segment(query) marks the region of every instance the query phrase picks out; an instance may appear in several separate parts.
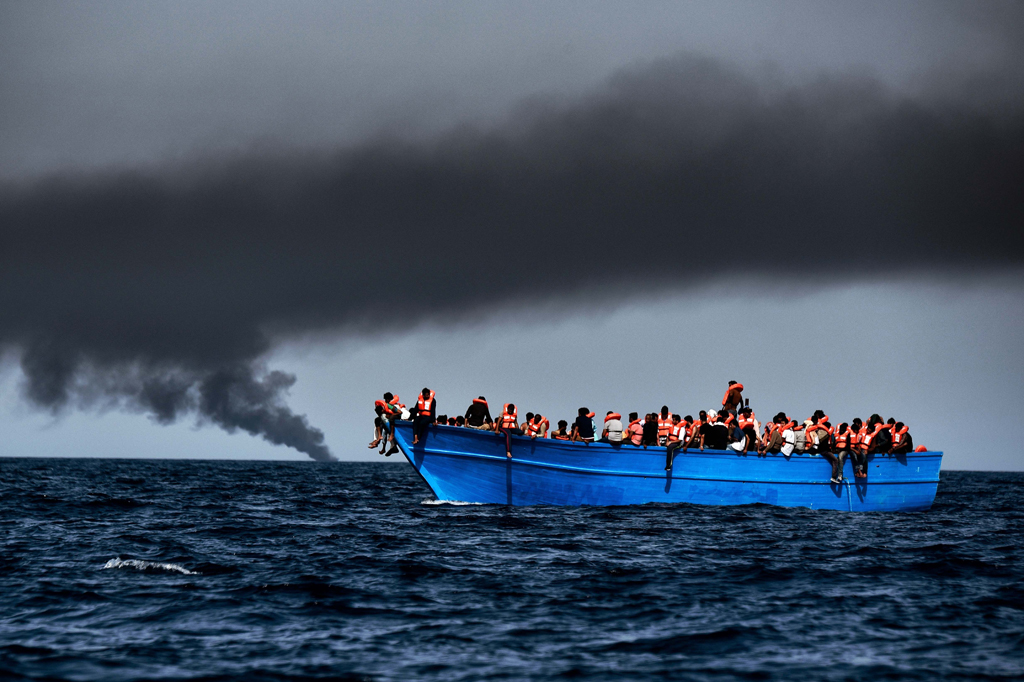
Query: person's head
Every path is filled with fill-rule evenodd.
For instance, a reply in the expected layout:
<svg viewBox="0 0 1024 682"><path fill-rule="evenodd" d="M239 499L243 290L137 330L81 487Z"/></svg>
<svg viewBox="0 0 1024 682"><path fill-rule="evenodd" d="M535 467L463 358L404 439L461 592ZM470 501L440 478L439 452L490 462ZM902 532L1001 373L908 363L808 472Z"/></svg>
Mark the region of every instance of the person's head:
<svg viewBox="0 0 1024 682"><path fill-rule="evenodd" d="M581 407L578 411L578 415L581 417L585 417L589 414L589 410L585 407Z"/></svg>
<svg viewBox="0 0 1024 682"><path fill-rule="evenodd" d="M638 413L636 412L632 412L630 413L629 414L629 419L632 423L632 421L636 421L639 417Z"/></svg>
<svg viewBox="0 0 1024 682"><path fill-rule="evenodd" d="M882 418L876 413L869 417L868 425L871 426L882 423Z"/></svg>
<svg viewBox="0 0 1024 682"><path fill-rule="evenodd" d="M859 418L854 418L852 421L851 426L855 429L859 429L863 424L862 420Z"/></svg>
<svg viewBox="0 0 1024 682"><path fill-rule="evenodd" d="M421 395L425 398L429 398L431 393L429 388L424 387L422 390Z"/></svg>
<svg viewBox="0 0 1024 682"><path fill-rule="evenodd" d="M894 426L895 430L898 431L904 428L905 424L902 422L896 422Z"/></svg>
<svg viewBox="0 0 1024 682"><path fill-rule="evenodd" d="M527 422L532 421L535 414L531 412L527 412L525 417Z"/></svg>
<svg viewBox="0 0 1024 682"><path fill-rule="evenodd" d="M383 395L383 399L387 402L389 402L394 398L393 394L389 392L385 392Z"/></svg>
<svg viewBox="0 0 1024 682"><path fill-rule="evenodd" d="M558 423L558 427L563 430L567 428L568 425L566 420L559 420Z"/></svg>
<svg viewBox="0 0 1024 682"><path fill-rule="evenodd" d="M542 415L538 413L533 416L533 422L537 424L539 424L543 421L543 417Z"/></svg>
<svg viewBox="0 0 1024 682"><path fill-rule="evenodd" d="M678 423L682 420L679 414L674 414L673 413L672 418L673 423Z"/></svg>
<svg viewBox="0 0 1024 682"><path fill-rule="evenodd" d="M379 416L383 414L383 407L380 405L375 405L375 413Z"/></svg>
<svg viewBox="0 0 1024 682"><path fill-rule="evenodd" d="M510 403L509 403L507 407L506 411L508 414L512 414L516 411L516 407L514 404Z"/></svg>
<svg viewBox="0 0 1024 682"><path fill-rule="evenodd" d="M448 425L451 426L456 426L457 424L457 419L453 417L449 417L447 421Z"/></svg>
<svg viewBox="0 0 1024 682"><path fill-rule="evenodd" d="M706 421L707 417L707 412L703 410L699 411L699 417L701 421Z"/></svg>
<svg viewBox="0 0 1024 682"><path fill-rule="evenodd" d="M661 408L661 417L666 420L669 416L669 409L666 405Z"/></svg>
<svg viewBox="0 0 1024 682"><path fill-rule="evenodd" d="M486 402L486 400L484 396L480 396L477 398L481 401Z"/></svg>
<svg viewBox="0 0 1024 682"><path fill-rule="evenodd" d="M812 417L815 421L816 422L825 416L825 413L820 409L816 409L813 414Z"/></svg>
<svg viewBox="0 0 1024 682"><path fill-rule="evenodd" d="M740 414L742 414L745 416L749 416L753 413L752 412L751 408L747 407L745 407L740 410Z"/></svg>
<svg viewBox="0 0 1024 682"><path fill-rule="evenodd" d="M844 433L848 430L848 425L844 422L839 425L837 433L838 432L840 435Z"/></svg>
<svg viewBox="0 0 1024 682"><path fill-rule="evenodd" d="M896 421L895 419L890 417L887 421L887 425L893 425L897 422Z"/></svg>
<svg viewBox="0 0 1024 682"><path fill-rule="evenodd" d="M610 410L606 412L606 417L614 413L614 412Z"/></svg>
<svg viewBox="0 0 1024 682"><path fill-rule="evenodd" d="M730 386L730 387L736 384L738 382L734 380L730 380L729 382L728 380L728 386Z"/></svg>
<svg viewBox="0 0 1024 682"><path fill-rule="evenodd" d="M464 416L460 415L456 417L455 421L455 425L460 427L465 425L465 420Z"/></svg>
<svg viewBox="0 0 1024 682"><path fill-rule="evenodd" d="M691 424L693 423L693 418L691 415L687 415L684 417L684 421Z"/></svg>

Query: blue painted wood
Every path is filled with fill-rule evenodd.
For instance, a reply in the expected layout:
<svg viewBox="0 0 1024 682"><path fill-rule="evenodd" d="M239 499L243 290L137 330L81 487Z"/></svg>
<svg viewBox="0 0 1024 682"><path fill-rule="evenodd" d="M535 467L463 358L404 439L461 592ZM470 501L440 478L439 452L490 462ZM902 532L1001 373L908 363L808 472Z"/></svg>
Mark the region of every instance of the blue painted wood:
<svg viewBox="0 0 1024 682"><path fill-rule="evenodd" d="M423 442L412 447L412 423L396 422L396 443L439 500L518 505L630 505L656 502L725 505L763 503L780 506L849 511L923 511L929 509L936 495L942 452L869 456L869 478L855 480L849 461L845 469L846 483L830 484L831 466L822 457L806 454L756 456L756 452L743 456L730 451L693 451L677 454L671 472L664 471L665 447L643 449L631 445L585 444L512 436L512 460L506 457L504 436L466 428L442 426L430 427Z"/></svg>

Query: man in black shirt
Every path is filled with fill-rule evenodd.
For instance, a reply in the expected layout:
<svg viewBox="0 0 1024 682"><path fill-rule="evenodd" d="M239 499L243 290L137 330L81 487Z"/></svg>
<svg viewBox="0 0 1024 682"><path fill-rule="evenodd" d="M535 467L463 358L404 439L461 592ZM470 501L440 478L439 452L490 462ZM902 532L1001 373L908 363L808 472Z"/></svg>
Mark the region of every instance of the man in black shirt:
<svg viewBox="0 0 1024 682"><path fill-rule="evenodd" d="M473 400L465 414L466 425L471 428L485 430L491 430L493 422L490 414L488 404L483 395L478 398Z"/></svg>
<svg viewBox="0 0 1024 682"><path fill-rule="evenodd" d="M701 427L702 439L702 449L706 448L720 450L724 450L728 443L728 429L720 420L715 422L706 424Z"/></svg>

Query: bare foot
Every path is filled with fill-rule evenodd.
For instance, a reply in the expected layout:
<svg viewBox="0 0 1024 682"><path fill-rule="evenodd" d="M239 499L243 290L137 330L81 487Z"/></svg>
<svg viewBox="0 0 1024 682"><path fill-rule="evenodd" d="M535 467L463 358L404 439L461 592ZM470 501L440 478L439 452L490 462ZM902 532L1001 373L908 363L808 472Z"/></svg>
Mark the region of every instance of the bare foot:
<svg viewBox="0 0 1024 682"><path fill-rule="evenodd" d="M507 458L512 458L512 456L511 452L507 452Z"/></svg>
<svg viewBox="0 0 1024 682"><path fill-rule="evenodd" d="M379 444L381 439L376 439L370 443L368 447L370 449L376 448L378 444Z"/></svg>

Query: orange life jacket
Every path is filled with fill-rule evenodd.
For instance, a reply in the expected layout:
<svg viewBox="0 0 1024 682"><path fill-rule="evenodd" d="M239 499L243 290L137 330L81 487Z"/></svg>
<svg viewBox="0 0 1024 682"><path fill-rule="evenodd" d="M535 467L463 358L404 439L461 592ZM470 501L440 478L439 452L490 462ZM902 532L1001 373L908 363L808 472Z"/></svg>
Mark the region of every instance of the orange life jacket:
<svg viewBox="0 0 1024 682"><path fill-rule="evenodd" d="M509 404L505 404L502 413L499 423L501 428L514 428L518 426L517 412L517 408L513 408L512 414L508 413Z"/></svg>
<svg viewBox="0 0 1024 682"><path fill-rule="evenodd" d="M837 451L841 451L847 449L850 438L851 432L849 428L841 434L837 433L836 436L835 447Z"/></svg>
<svg viewBox="0 0 1024 682"><path fill-rule="evenodd" d="M909 430L907 426L905 426L898 431L894 431L893 436L893 446L899 446L903 439L903 436L907 434L908 430Z"/></svg>
<svg viewBox="0 0 1024 682"><path fill-rule="evenodd" d="M430 397L425 399L421 393L417 402L417 406L420 416L433 416L435 391L430 391Z"/></svg>
<svg viewBox="0 0 1024 682"><path fill-rule="evenodd" d="M679 423L673 423L670 428L668 439L669 442L677 442L683 439L685 436L687 424L681 420Z"/></svg>
<svg viewBox="0 0 1024 682"><path fill-rule="evenodd" d="M914 450L915 453L923 452L927 452L927 448L922 445L918 445Z"/></svg>
<svg viewBox="0 0 1024 682"><path fill-rule="evenodd" d="M659 414L657 418L658 426L658 432L659 438L667 437L672 427L672 423L671 414L668 418L664 418Z"/></svg>
<svg viewBox="0 0 1024 682"><path fill-rule="evenodd" d="M723 406L727 404L729 398L729 394L734 391L742 392L745 389L741 383L736 383L729 387L724 394L722 404Z"/></svg>
<svg viewBox="0 0 1024 682"><path fill-rule="evenodd" d="M604 418L604 422L608 422L608 421L616 419L620 419L621 421L621 415L618 413L613 412L609 414Z"/></svg>
<svg viewBox="0 0 1024 682"><path fill-rule="evenodd" d="M482 400L478 398L474 398L471 402L478 404L483 404L487 408L488 404L486 400Z"/></svg>
<svg viewBox="0 0 1024 682"><path fill-rule="evenodd" d="M629 440L635 445L639 445L642 440L642 430L638 430L634 431L632 430L635 425L639 425L641 419L637 419L630 422L625 432L628 436Z"/></svg>
<svg viewBox="0 0 1024 682"><path fill-rule="evenodd" d="M741 414L738 419L738 425L742 431L749 427L752 428L755 423L754 416L752 412L749 418L745 415Z"/></svg>
<svg viewBox="0 0 1024 682"><path fill-rule="evenodd" d="M887 425L883 424L876 424L874 430L869 433L865 430L865 434L862 440L862 445L864 449L869 449L874 438L879 432L887 428Z"/></svg>
<svg viewBox="0 0 1024 682"><path fill-rule="evenodd" d="M541 417L540 422L536 422L536 416L529 424L529 432L532 434L536 433L540 433L542 427L546 425L549 429L550 424L549 420L541 415L538 415Z"/></svg>
<svg viewBox="0 0 1024 682"><path fill-rule="evenodd" d="M570 440L570 436L566 434L559 434L555 433L557 434L551 436L553 439L566 441Z"/></svg>

